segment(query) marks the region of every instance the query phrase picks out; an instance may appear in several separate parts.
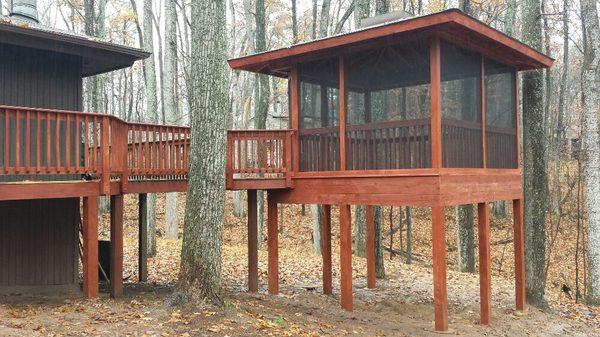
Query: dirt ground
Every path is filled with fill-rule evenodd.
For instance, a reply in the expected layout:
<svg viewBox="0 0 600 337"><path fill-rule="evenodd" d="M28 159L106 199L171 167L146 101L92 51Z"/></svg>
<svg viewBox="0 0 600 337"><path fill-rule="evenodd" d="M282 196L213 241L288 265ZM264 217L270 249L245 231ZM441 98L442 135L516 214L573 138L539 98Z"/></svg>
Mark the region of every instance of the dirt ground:
<svg viewBox="0 0 600 337"><path fill-rule="evenodd" d="M301 216L299 206L285 206L282 210L282 232L280 236L280 296L266 295L266 250L259 251L260 289L258 294L246 293L246 245L244 219L233 218L231 207L228 203L223 245L223 285L226 301L225 308L216 308L206 303L191 303L175 306L168 306L177 277L181 240L171 241L158 237L157 256L149 261L149 284L136 284L137 238L136 233L137 209L132 198L127 198L125 221L125 273L129 278L125 284L125 297L113 301L104 291L98 300L84 300L76 295L53 294L49 296L13 295L0 297L0 336L347 336L438 336L433 330L432 277L429 255L427 215L415 209L415 262L409 266L401 256L385 256L386 277L373 289L366 289L365 259L353 257L355 311L348 313L339 308L337 230L337 213L333 215L334 296L321 295L321 256L311 251L310 215ZM600 336L600 311L574 302L549 285L548 298L552 309L547 313L531 307L525 316L513 312L514 294L510 268L512 251L508 246L493 246L493 321L491 327L479 325L479 287L477 275L456 272L451 248L449 253L448 282L450 334L469 336ZM492 222L493 238L503 238L504 225ZM159 204L159 228L164 216L161 198ZM100 236L108 236L108 227L105 219ZM452 235L448 235L448 247L452 247Z"/></svg>

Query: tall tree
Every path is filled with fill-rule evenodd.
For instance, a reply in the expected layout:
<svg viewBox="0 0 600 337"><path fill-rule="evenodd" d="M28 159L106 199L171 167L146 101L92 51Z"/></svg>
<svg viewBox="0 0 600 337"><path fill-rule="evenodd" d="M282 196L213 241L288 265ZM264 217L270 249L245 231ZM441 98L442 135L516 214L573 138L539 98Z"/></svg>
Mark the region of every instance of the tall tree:
<svg viewBox="0 0 600 337"><path fill-rule="evenodd" d="M292 43L294 44L298 42L298 23L297 4L297 0L291 0L292 20L292 36L293 38Z"/></svg>
<svg viewBox="0 0 600 337"><path fill-rule="evenodd" d="M456 212L455 216L457 231L457 251L458 269L462 272L475 272L475 246L474 223L474 212L473 205L461 205L456 207ZM470 0L460 0L459 5L461 10L465 13L472 16L474 15ZM465 88L464 93L473 92L469 89Z"/></svg>
<svg viewBox="0 0 600 337"><path fill-rule="evenodd" d="M190 160L190 174L187 198L179 280L179 288L186 293L208 299L222 305L221 288L221 240L222 236L225 196L224 176L225 171L226 135L229 112L228 71L226 63L227 55L227 31L222 28L226 26L226 7L225 0L196 0L192 2L191 31L192 50L191 57L191 91L190 102L192 138Z"/></svg>
<svg viewBox="0 0 600 337"><path fill-rule="evenodd" d="M153 55L144 60L144 71L146 99L146 118L153 123L158 123L158 111L157 88L155 65L155 59ZM143 9L143 48L147 51L154 52L153 16L153 0L144 0ZM147 211L148 255L153 257L156 253L156 194L148 194L148 204Z"/></svg>
<svg viewBox="0 0 600 337"><path fill-rule="evenodd" d="M584 59L582 70L583 129L584 145L583 152L586 162L585 175L588 215L588 270L587 303L593 305L600 306L600 135L598 115L600 104L600 31L596 0L580 0L584 47Z"/></svg>
<svg viewBox="0 0 600 337"><path fill-rule="evenodd" d="M523 120L523 148L525 219L524 225L525 229L526 294L527 300L530 304L543 307L547 306L545 295L546 278L545 273L545 247L546 243L545 216L547 208L547 181L546 148L546 136L544 128L544 74L542 70L526 71L523 76L522 92ZM522 16L522 41L538 50L542 50L542 40L541 5L539 0L525 0L520 3Z"/></svg>
<svg viewBox="0 0 600 337"><path fill-rule="evenodd" d="M164 0L165 20L165 36L164 77L164 101L165 111L169 124L180 124L181 122L177 101L176 87L177 69L177 21L176 0ZM177 239L179 230L178 200L179 198L177 192L166 193L166 203L165 216L166 220L165 227L165 236L169 239Z"/></svg>

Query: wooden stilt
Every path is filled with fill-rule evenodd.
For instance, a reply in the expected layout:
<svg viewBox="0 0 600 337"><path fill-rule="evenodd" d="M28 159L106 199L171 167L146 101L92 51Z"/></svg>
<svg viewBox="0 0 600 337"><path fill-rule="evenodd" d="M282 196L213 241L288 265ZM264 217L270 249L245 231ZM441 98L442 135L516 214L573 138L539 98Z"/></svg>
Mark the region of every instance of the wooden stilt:
<svg viewBox="0 0 600 337"><path fill-rule="evenodd" d="M351 216L350 205L340 205L340 276L341 304L342 308L348 311L353 311L352 279L352 248L351 225Z"/></svg>
<svg viewBox="0 0 600 337"><path fill-rule="evenodd" d="M482 325L489 325L491 321L491 288L490 249L489 216L488 203L478 203L478 226L479 248L479 262L480 284L480 320Z"/></svg>
<svg viewBox="0 0 600 337"><path fill-rule="evenodd" d="M375 230L374 207L369 205L365 207L366 242L367 271L367 288L375 288L376 284L376 277L375 254Z"/></svg>
<svg viewBox="0 0 600 337"><path fill-rule="evenodd" d="M139 194L139 198L138 200L139 204L138 213L138 274L139 282L147 282L147 253L148 243L147 220L147 194L143 193L144 194Z"/></svg>
<svg viewBox="0 0 600 337"><path fill-rule="evenodd" d="M331 235L331 205L323 205L322 207L321 242L322 246L321 248L322 252L323 266L323 294L332 294L332 268Z"/></svg>
<svg viewBox="0 0 600 337"><path fill-rule="evenodd" d="M278 206L270 191L267 195L268 237L268 286L270 294L279 294L279 278L278 255Z"/></svg>
<svg viewBox="0 0 600 337"><path fill-rule="evenodd" d="M82 263L83 269L83 294L85 298L97 298L99 293L98 282L98 211L98 197L94 196L95 197L83 197L83 259Z"/></svg>
<svg viewBox="0 0 600 337"><path fill-rule="evenodd" d="M517 199L513 201L514 232L514 250L515 272L515 287L516 309L521 311L525 310L525 269L524 246L523 212L523 203L522 199Z"/></svg>
<svg viewBox="0 0 600 337"><path fill-rule="evenodd" d="M444 208L439 206L434 206L431 211L432 225L433 268L434 290L435 331L448 331L447 299L446 276L446 248L444 222Z"/></svg>
<svg viewBox="0 0 600 337"><path fill-rule="evenodd" d="M257 190L248 190L247 194L248 212L247 210L248 222L248 288L249 292L258 292L258 241L257 218Z"/></svg>
<svg viewBox="0 0 600 337"><path fill-rule="evenodd" d="M111 271L110 275L110 293L113 298L121 297L123 294L123 195L113 195L111 198L111 219L110 242L110 267Z"/></svg>

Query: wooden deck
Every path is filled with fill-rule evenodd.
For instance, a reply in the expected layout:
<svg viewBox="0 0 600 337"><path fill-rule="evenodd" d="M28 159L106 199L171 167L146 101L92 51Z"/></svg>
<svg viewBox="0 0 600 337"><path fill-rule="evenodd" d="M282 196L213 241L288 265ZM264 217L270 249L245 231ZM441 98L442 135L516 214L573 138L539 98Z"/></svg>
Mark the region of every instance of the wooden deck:
<svg viewBox="0 0 600 337"><path fill-rule="evenodd" d="M190 129L186 127L135 123L126 122L114 116L81 112L0 106L0 200L14 200L79 197L133 193L147 193L185 191L187 187Z"/></svg>

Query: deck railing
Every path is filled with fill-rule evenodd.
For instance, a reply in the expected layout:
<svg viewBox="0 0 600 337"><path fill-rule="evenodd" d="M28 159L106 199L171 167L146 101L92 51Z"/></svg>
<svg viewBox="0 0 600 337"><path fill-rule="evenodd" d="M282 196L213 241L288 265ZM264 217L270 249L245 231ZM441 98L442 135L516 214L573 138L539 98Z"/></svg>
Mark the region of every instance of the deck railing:
<svg viewBox="0 0 600 337"><path fill-rule="evenodd" d="M190 128L184 127L134 123L129 123L110 115L69 111L0 106L0 176L14 176L28 179L36 175L80 175L85 174L100 179L102 193L107 195L111 179L120 179L123 186L130 180L165 179L187 179Z"/></svg>
<svg viewBox="0 0 600 337"><path fill-rule="evenodd" d="M285 179L291 183L291 169L292 165L291 152L291 143L292 131L286 130L236 130L234 131L228 131L227 144L227 169L226 175L228 186L235 179L278 178Z"/></svg>

